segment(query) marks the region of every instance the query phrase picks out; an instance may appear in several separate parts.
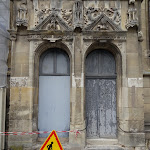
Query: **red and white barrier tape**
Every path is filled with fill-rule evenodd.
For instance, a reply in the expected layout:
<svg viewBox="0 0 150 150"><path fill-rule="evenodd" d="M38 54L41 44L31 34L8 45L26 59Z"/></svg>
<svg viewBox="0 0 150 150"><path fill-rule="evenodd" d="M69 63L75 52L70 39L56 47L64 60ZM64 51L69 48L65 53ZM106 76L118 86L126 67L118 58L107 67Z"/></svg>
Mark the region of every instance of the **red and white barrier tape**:
<svg viewBox="0 0 150 150"><path fill-rule="evenodd" d="M40 134L44 134L51 133L51 131L35 131L33 132L0 132L0 135L6 135L4 136L9 135L31 135ZM77 137L79 133L80 134L82 133L78 130L73 130L71 131L55 131L58 133L68 133L66 132L70 133L69 132L75 133L76 138Z"/></svg>

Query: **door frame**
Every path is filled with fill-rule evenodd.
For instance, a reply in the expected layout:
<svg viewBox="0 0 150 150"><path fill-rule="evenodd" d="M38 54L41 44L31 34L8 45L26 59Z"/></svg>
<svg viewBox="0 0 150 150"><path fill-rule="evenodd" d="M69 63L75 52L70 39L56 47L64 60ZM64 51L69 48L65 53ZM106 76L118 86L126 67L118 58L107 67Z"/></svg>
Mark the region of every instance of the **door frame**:
<svg viewBox="0 0 150 150"><path fill-rule="evenodd" d="M94 42L85 50L83 58L84 58L84 71L85 73L86 62L86 58L89 53L97 49L104 50L111 52L114 56L116 64L116 72L117 76L116 81L116 110L117 124L118 124L120 116L119 114L120 114L121 109L120 109L122 102L122 56L119 48L114 44L107 41L108 42L101 43L97 41L95 42ZM117 135L116 139L87 139L87 137L85 138L87 143L87 144L92 145L97 145L106 141L106 144L109 141L114 144L118 143L118 132L119 127L117 125ZM86 75L84 75L84 88L86 85ZM84 104L84 111L86 111L85 105L86 104L86 100L85 98ZM86 112L84 114L85 122L86 120ZM85 97L85 93L84 96Z"/></svg>
<svg viewBox="0 0 150 150"><path fill-rule="evenodd" d="M51 43L47 41L48 42L43 42L40 44L39 45L34 52L32 57L34 58L33 63L33 67L32 65L33 70L32 75L33 79L32 80L34 89L33 90L33 107L32 122L32 131L38 131L38 113L39 97L39 73L40 57L43 53L49 49L57 48L62 50L66 52L69 58L70 62L70 87L71 89L72 81L71 75L72 73L72 56L71 51L64 43L60 42ZM33 139L36 141L40 141L44 142L46 138L39 138L38 135L34 135ZM66 139L60 139L61 142L64 143L68 142L69 139L68 138ZM71 94L70 96L70 104L71 102ZM70 109L70 115L71 113L71 107ZM70 122L71 124L71 120L70 118Z"/></svg>

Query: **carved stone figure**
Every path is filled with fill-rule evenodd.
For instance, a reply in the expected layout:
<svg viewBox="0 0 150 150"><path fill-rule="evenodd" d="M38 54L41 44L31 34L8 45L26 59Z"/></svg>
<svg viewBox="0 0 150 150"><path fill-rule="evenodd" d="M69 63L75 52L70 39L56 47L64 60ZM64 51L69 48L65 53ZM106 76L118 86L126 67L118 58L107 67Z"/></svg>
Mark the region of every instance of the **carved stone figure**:
<svg viewBox="0 0 150 150"><path fill-rule="evenodd" d="M27 5L26 7L27 3L26 0L23 0L20 4L20 6L17 11L16 25L19 26L23 25L24 26L28 26L27 12Z"/></svg>
<svg viewBox="0 0 150 150"><path fill-rule="evenodd" d="M83 2L81 1L76 1L74 5L74 9L73 13L74 11L73 18L74 24L74 28L77 27L81 27L82 29L83 23Z"/></svg>
<svg viewBox="0 0 150 150"><path fill-rule="evenodd" d="M52 18L51 19L49 23L46 28L48 30L60 30L60 25L59 27L58 23L54 17Z"/></svg>
<svg viewBox="0 0 150 150"><path fill-rule="evenodd" d="M107 22L104 18L102 18L100 23L97 27L97 30L108 30L109 28Z"/></svg>
<svg viewBox="0 0 150 150"><path fill-rule="evenodd" d="M131 27L137 26L138 28L138 22L137 13L137 9L133 7L129 8L129 9L127 13L128 16L127 21L126 27L127 29Z"/></svg>

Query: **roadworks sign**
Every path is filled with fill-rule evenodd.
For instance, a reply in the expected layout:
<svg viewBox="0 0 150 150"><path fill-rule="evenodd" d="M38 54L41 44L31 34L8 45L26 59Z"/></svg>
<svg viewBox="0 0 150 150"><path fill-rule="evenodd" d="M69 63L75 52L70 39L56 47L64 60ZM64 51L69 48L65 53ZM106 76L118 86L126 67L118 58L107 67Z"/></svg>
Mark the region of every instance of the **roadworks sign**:
<svg viewBox="0 0 150 150"><path fill-rule="evenodd" d="M40 149L41 150L63 150L62 146L57 135L56 131L54 130L53 130L48 137Z"/></svg>

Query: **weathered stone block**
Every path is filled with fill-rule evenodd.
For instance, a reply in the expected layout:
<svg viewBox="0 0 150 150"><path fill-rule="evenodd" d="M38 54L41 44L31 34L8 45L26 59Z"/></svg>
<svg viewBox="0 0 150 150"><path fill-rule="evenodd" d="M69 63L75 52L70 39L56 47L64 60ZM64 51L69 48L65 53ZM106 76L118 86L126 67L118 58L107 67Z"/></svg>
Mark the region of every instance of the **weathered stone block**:
<svg viewBox="0 0 150 150"><path fill-rule="evenodd" d="M15 55L15 63L18 64L28 64L29 60L28 56L29 58L29 53L25 52L16 52Z"/></svg>
<svg viewBox="0 0 150 150"><path fill-rule="evenodd" d="M18 131L23 132L31 132L32 130L32 120L19 120L15 119L17 120L10 120L10 126L9 131L16 132L20 132Z"/></svg>
<svg viewBox="0 0 150 150"><path fill-rule="evenodd" d="M143 89L144 97L149 97L150 95L150 88L145 88Z"/></svg>
<svg viewBox="0 0 150 150"><path fill-rule="evenodd" d="M138 55L140 54L136 53L127 53L126 59L127 63L127 68L133 66L138 66L139 60L139 56Z"/></svg>
<svg viewBox="0 0 150 150"><path fill-rule="evenodd" d="M127 133L119 132L119 143L128 147L144 147L145 145L145 133Z"/></svg>
<svg viewBox="0 0 150 150"><path fill-rule="evenodd" d="M19 88L17 87L11 87L10 92L10 96L11 102L9 103L14 103L14 101L19 101L20 97L19 96Z"/></svg>
<svg viewBox="0 0 150 150"><path fill-rule="evenodd" d="M22 71L21 64L15 64L14 66L14 70L12 71L13 75L14 76L18 77L22 76Z"/></svg>
<svg viewBox="0 0 150 150"><path fill-rule="evenodd" d="M145 113L144 116L144 121L146 122L150 122L150 113Z"/></svg>
<svg viewBox="0 0 150 150"><path fill-rule="evenodd" d="M136 78L139 77L139 66L128 66L127 71L127 76L132 78Z"/></svg>
<svg viewBox="0 0 150 150"><path fill-rule="evenodd" d="M29 74L29 64L21 64L21 68L22 68L21 72L21 76L28 76Z"/></svg>
<svg viewBox="0 0 150 150"><path fill-rule="evenodd" d="M123 108L123 113L125 121L126 120L134 120L138 121L139 119L139 121L144 119L144 109L142 108Z"/></svg>
<svg viewBox="0 0 150 150"><path fill-rule="evenodd" d="M144 112L146 113L150 113L150 104L144 104Z"/></svg>
<svg viewBox="0 0 150 150"><path fill-rule="evenodd" d="M144 104L150 104L150 96L147 96L149 97L144 96Z"/></svg>
<svg viewBox="0 0 150 150"><path fill-rule="evenodd" d="M127 120L123 121L120 121L120 125L121 129L127 132L139 132L144 131L144 121L143 120L139 121Z"/></svg>
<svg viewBox="0 0 150 150"><path fill-rule="evenodd" d="M31 103L33 96L32 98L33 94L33 88L31 87L32 88L28 87L22 87L21 90L22 88L21 93L22 94L21 103L23 105L29 106L31 105L30 101Z"/></svg>

